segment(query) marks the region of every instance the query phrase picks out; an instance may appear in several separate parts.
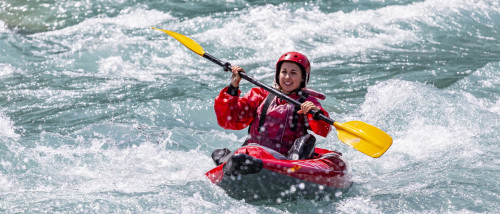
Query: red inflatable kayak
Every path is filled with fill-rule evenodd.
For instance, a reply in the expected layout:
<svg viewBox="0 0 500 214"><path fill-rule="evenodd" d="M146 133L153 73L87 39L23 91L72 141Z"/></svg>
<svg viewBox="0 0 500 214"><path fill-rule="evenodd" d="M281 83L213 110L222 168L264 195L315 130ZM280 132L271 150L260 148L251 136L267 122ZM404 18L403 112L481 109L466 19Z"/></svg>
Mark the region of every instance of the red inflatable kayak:
<svg viewBox="0 0 500 214"><path fill-rule="evenodd" d="M296 160L287 160L286 157L268 148L258 145L248 145L238 149L228 161L214 168L205 174L211 181L225 190L231 197L248 201L265 200L280 202L281 200L298 198L315 199L333 198L348 190L352 185L350 170L348 165L342 158L340 153L319 148L315 148L314 159Z"/></svg>

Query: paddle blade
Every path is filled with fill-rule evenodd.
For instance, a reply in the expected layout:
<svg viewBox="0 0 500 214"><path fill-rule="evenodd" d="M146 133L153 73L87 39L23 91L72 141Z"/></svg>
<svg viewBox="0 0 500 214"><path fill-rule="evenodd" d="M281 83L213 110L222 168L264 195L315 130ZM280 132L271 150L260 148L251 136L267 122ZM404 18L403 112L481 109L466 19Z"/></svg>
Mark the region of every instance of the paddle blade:
<svg viewBox="0 0 500 214"><path fill-rule="evenodd" d="M201 56L203 56L205 52L201 46L198 43L191 39L181 34L171 31L160 29L153 27L151 28L157 30L158 30L163 32L171 36L180 42L185 46L194 52Z"/></svg>
<svg viewBox="0 0 500 214"><path fill-rule="evenodd" d="M334 126L337 130L339 140L351 146L361 152L374 158L377 158L384 154L392 144L392 137L383 131L371 125L361 121L352 121L344 123L335 122Z"/></svg>

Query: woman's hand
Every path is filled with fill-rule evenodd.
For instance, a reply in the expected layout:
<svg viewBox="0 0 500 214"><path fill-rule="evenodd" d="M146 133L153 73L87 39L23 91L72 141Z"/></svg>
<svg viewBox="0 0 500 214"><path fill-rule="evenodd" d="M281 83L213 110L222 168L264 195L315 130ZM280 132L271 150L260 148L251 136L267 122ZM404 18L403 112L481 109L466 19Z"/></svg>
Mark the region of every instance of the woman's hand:
<svg viewBox="0 0 500 214"><path fill-rule="evenodd" d="M314 109L314 110L318 111L320 110L315 104L310 101L305 101L307 102L302 103L300 107L302 109L297 112L299 114L307 114L309 111Z"/></svg>
<svg viewBox="0 0 500 214"><path fill-rule="evenodd" d="M239 87L239 84L241 80L241 78L239 74L239 72L245 72L244 69L239 66L232 66L231 68L231 72L233 73L231 77L231 85L234 87Z"/></svg>

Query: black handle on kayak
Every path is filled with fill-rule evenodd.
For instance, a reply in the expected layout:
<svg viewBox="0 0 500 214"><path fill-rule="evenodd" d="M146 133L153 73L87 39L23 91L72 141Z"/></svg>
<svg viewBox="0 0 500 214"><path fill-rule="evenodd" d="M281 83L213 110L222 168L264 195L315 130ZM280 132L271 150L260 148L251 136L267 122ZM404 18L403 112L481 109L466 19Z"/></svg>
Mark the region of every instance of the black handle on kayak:
<svg viewBox="0 0 500 214"><path fill-rule="evenodd" d="M274 94L280 98L288 102L300 107L301 103L296 100L293 99L274 88L264 84L257 80L247 75L246 73L240 72L239 75L244 79ZM224 62L211 55L207 53L204 53L203 56L204 58L208 59L213 62L224 68L225 71L230 71L231 69L231 64L227 62ZM336 122L335 121L321 113L321 111L312 109L312 110L308 113L313 115L314 119L318 120L322 120L332 125Z"/></svg>

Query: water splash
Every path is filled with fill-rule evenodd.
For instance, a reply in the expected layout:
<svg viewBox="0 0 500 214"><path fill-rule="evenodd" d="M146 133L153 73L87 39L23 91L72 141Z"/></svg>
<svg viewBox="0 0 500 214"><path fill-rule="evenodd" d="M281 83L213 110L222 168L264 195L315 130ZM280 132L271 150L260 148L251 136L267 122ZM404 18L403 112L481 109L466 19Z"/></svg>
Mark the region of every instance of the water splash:
<svg viewBox="0 0 500 214"><path fill-rule="evenodd" d="M10 118L6 116L1 112L0 113L0 137L5 137L9 138L13 140L16 140L20 138L20 134L16 133L15 129L16 129L14 124L10 119Z"/></svg>

